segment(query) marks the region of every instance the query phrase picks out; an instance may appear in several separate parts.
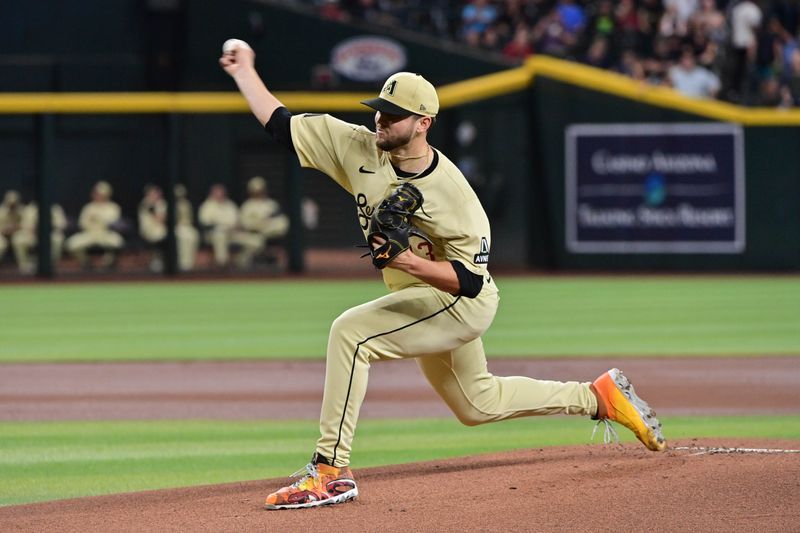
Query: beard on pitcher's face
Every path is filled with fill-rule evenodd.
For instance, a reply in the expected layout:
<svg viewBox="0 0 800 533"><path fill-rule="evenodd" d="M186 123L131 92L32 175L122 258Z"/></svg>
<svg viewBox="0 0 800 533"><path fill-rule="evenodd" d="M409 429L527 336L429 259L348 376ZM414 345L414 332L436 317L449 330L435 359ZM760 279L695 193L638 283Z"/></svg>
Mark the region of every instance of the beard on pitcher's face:
<svg viewBox="0 0 800 533"><path fill-rule="evenodd" d="M408 144L414 138L416 121L414 116L401 117L378 112L375 119L376 129L376 146L383 151L390 151Z"/></svg>
<svg viewBox="0 0 800 533"><path fill-rule="evenodd" d="M376 136L376 146L383 151L391 151L395 149L408 144L413 137L413 131L414 130L392 136Z"/></svg>

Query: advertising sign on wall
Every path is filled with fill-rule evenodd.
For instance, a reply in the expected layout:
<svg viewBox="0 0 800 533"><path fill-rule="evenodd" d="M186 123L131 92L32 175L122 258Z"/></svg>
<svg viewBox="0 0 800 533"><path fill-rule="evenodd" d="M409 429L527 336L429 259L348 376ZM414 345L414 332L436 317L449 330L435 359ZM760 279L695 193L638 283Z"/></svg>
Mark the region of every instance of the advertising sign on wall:
<svg viewBox="0 0 800 533"><path fill-rule="evenodd" d="M745 204L743 134L738 125L715 123L666 123L660 124L580 124L567 127L565 142L566 248L572 253L742 253L745 248Z"/></svg>
<svg viewBox="0 0 800 533"><path fill-rule="evenodd" d="M358 36L341 41L331 52L331 66L339 74L352 80L364 82L381 82L394 73L402 70L406 65L407 61L405 48L398 42L390 38L377 36Z"/></svg>

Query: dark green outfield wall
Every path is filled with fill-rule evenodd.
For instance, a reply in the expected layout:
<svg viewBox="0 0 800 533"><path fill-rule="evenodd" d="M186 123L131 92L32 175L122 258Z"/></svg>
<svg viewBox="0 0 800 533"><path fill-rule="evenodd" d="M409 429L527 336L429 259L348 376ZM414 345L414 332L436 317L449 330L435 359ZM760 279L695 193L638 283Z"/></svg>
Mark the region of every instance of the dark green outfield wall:
<svg viewBox="0 0 800 533"><path fill-rule="evenodd" d="M532 204L536 207L530 221L531 238L530 259L533 264L556 269L755 270L800 270L800 127L744 127L746 202L746 244L742 254L596 254L568 252L565 241L565 129L572 124L708 122L705 118L640 103L537 76L531 92L531 144L534 155Z"/></svg>
<svg viewBox="0 0 800 533"><path fill-rule="evenodd" d="M800 270L800 127L745 127L746 245L743 254L580 254L568 252L565 244L564 171L564 131L570 124L702 122L706 119L558 82L539 75L529 90L442 111L430 141L463 168L493 221L492 265L579 270ZM3 91L61 91L234 90L233 82L216 65L221 43L232 35L250 41L257 53L259 70L272 88L310 90L313 67L329 63L331 48L345 38L373 33L370 26L336 24L299 11L276 8L267 2L211 0L184 2L176 12L154 12L137 0L86 0L81 2L47 1L0 6L0 83ZM279 148L269 142L250 115L197 114L180 117L179 178L188 183L190 196L197 206L213 182L226 183L236 201L243 200L246 180L255 173L267 176L274 195L286 203L289 176L303 176L307 193L323 207L324 228L306 235L306 244L348 247L361 239L349 202L332 182L315 173L303 171ZM96 179L111 180L124 213L132 222L144 183L164 180L168 166L166 118L162 116L80 115L54 118L51 195L74 219ZM388 35L405 46L409 70L421 72L438 86L506 69L507 65L479 53L415 39L399 30ZM4 116L0 118L0 194L11 187L21 191L26 201L34 198L37 163L35 119L31 116ZM372 119L369 113L337 113L342 119L369 125ZM344 82L337 89L373 91L376 84ZM474 139L461 134L474 125Z"/></svg>

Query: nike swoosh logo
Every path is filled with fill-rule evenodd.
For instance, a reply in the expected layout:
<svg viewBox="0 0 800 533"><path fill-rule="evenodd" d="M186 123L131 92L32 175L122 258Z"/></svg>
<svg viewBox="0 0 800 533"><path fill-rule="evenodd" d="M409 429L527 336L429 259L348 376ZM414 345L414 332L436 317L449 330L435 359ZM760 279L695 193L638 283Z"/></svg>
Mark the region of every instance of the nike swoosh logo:
<svg viewBox="0 0 800 533"><path fill-rule="evenodd" d="M359 172L361 173L372 174L376 173L373 171L365 169L363 165L359 168Z"/></svg>

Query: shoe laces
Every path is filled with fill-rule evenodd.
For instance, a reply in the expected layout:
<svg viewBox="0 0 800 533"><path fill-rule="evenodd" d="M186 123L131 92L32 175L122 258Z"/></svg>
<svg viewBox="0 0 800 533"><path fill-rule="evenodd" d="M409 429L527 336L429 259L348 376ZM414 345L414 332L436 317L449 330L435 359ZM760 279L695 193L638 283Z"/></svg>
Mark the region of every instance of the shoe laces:
<svg viewBox="0 0 800 533"><path fill-rule="evenodd" d="M608 419L599 419L595 425L591 435L591 440L594 440L595 434L598 428L601 424L605 425L604 429L603 440L604 444L610 444L615 441L619 444L620 440L618 434Z"/></svg>
<svg viewBox="0 0 800 533"><path fill-rule="evenodd" d="M310 478L313 478L315 482L319 482L319 473L317 469L316 464L312 463L308 463L307 465L296 472L292 473L290 477L294 477L303 476L298 480L292 484L293 487L298 488Z"/></svg>

